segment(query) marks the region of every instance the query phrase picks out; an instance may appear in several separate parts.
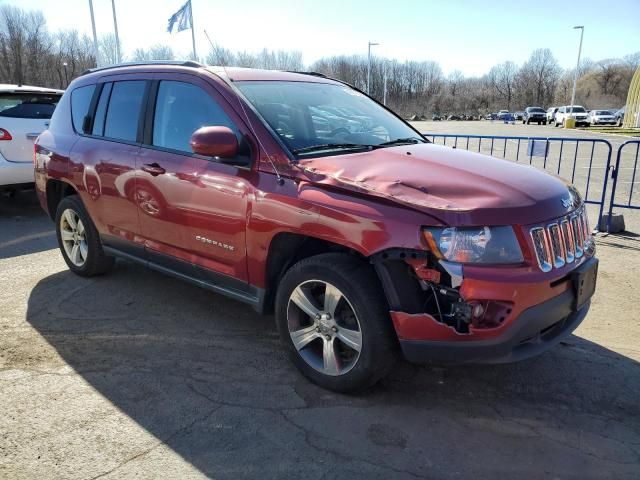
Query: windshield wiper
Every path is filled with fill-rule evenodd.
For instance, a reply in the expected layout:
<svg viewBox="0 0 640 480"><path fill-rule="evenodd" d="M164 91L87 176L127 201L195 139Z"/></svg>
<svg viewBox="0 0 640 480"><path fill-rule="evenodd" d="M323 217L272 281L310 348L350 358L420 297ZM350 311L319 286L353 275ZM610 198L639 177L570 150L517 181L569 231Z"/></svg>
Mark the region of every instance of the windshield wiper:
<svg viewBox="0 0 640 480"><path fill-rule="evenodd" d="M400 138L385 142L380 144L374 146L376 147L381 147L398 145L402 145L422 143L426 143L424 140L417 137L409 137L405 138Z"/></svg>
<svg viewBox="0 0 640 480"><path fill-rule="evenodd" d="M327 143L329 144L310 145L312 146L303 147L293 150L293 153L297 154L304 153L309 153L318 151L340 149L366 149L368 150L374 147L371 145L364 144L344 143Z"/></svg>

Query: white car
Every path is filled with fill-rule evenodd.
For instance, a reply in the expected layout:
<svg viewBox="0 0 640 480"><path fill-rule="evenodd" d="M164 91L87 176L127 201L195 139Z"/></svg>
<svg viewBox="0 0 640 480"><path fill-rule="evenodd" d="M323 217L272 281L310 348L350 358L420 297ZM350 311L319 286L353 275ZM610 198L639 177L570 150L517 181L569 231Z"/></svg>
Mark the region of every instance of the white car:
<svg viewBox="0 0 640 480"><path fill-rule="evenodd" d="M589 123L592 125L616 125L616 119L614 113L608 110L591 110L588 115Z"/></svg>
<svg viewBox="0 0 640 480"><path fill-rule="evenodd" d="M584 107L577 105L572 106L563 106L559 108L555 115L555 125L564 127L566 119L570 118L574 118L577 126L581 125L588 126L589 124L588 116L587 112Z"/></svg>
<svg viewBox="0 0 640 480"><path fill-rule="evenodd" d="M38 87L0 84L0 190L16 190L33 186L34 180L33 160L34 142L41 132L47 128L51 117L63 91Z"/></svg>

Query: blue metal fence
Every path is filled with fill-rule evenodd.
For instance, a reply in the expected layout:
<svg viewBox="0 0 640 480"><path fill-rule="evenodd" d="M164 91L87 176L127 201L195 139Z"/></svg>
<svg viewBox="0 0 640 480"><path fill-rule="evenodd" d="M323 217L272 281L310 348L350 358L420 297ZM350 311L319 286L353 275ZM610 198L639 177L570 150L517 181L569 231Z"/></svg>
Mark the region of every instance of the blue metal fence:
<svg viewBox="0 0 640 480"><path fill-rule="evenodd" d="M634 199L635 184L640 182L636 180L638 167L638 163L640 156L640 140L629 140L624 143L618 148L615 166L612 172L613 181L607 226L607 231L610 230L611 219L613 208L640 209L640 199ZM623 170L628 172L628 174L624 174ZM625 188L627 184L629 188Z"/></svg>
<svg viewBox="0 0 640 480"><path fill-rule="evenodd" d="M600 226L607 201L607 189L611 165L612 145L604 139L581 138L543 137L509 136L470 135L422 133L426 138L430 139L433 143L483 153L513 161L525 163L550 171L571 181L583 194L585 203L599 205L596 227Z"/></svg>

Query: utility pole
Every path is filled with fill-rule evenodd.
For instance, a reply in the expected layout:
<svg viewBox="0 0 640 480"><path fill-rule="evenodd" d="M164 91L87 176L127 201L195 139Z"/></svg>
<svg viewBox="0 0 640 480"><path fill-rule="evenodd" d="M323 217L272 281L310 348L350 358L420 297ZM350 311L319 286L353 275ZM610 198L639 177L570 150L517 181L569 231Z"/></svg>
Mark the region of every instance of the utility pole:
<svg viewBox="0 0 640 480"><path fill-rule="evenodd" d="M94 45L94 52L96 60L96 66L99 67L101 66L100 58L100 54L99 50L97 37L95 23L94 12L93 7L92 0L89 0L90 13L92 26Z"/></svg>
<svg viewBox="0 0 640 480"><path fill-rule="evenodd" d="M370 95L370 87L371 67L371 47L374 46L380 45L379 43L369 42L368 43L368 57L367 78L367 94Z"/></svg>
<svg viewBox="0 0 640 480"><path fill-rule="evenodd" d="M574 29L580 29L581 31L579 47L578 54L576 69L575 71L573 85L569 117L570 119L573 112L573 105L574 105L576 89L578 73L580 61L581 53L583 38L584 30L584 26L575 26Z"/></svg>
<svg viewBox="0 0 640 480"><path fill-rule="evenodd" d="M112 5L113 19L116 44L116 63L121 63L122 59L121 58L120 46L118 30L117 21L116 15L115 0L111 0Z"/></svg>

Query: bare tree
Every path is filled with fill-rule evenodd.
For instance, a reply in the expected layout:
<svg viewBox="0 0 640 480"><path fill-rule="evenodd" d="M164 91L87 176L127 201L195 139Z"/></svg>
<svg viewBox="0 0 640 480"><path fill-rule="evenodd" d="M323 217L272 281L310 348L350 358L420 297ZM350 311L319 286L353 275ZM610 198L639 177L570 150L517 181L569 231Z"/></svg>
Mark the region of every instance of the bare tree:
<svg viewBox="0 0 640 480"><path fill-rule="evenodd" d="M138 48L134 51L131 57L132 61L141 61L164 60L175 60L175 55L173 51L169 46L160 44L156 44L148 49Z"/></svg>
<svg viewBox="0 0 640 480"><path fill-rule="evenodd" d="M114 34L109 33L104 35L99 39L98 44L98 48L100 53L101 59L104 64L111 65L119 63L118 54L118 47L116 38ZM122 51L122 45L120 41L119 51Z"/></svg>
<svg viewBox="0 0 640 480"><path fill-rule="evenodd" d="M506 101L506 106L508 110L510 110L514 92L518 70L517 66L512 61L508 61L492 67L488 75L488 79L500 98Z"/></svg>
<svg viewBox="0 0 640 480"><path fill-rule="evenodd" d="M520 101L529 105L535 104L540 106L548 104L553 98L556 88L558 80L562 71L557 61L549 49L538 49L533 52L528 60L521 68L518 74L518 87L521 92Z"/></svg>

